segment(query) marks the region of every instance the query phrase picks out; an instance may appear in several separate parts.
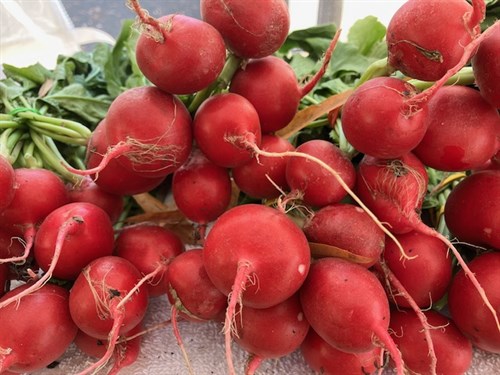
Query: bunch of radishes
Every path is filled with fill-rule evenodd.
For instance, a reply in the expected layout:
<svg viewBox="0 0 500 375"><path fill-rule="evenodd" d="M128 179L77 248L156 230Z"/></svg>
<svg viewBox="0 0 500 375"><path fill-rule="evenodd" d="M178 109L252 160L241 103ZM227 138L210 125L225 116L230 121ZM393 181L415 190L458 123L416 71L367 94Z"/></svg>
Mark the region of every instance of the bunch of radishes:
<svg viewBox="0 0 500 375"><path fill-rule="evenodd" d="M94 131L87 148L86 170L70 169L80 183L67 185L56 173L45 169L13 168L5 158L0 158L0 291L0 361L0 372L20 373L37 371L58 359L71 343L98 360L80 374L97 373L114 357L113 374L136 360L149 297L167 296L172 308L171 322L186 360L186 372L193 373L188 352L176 327L178 319L223 323L228 374L237 373L230 350L233 340L250 354L245 374L256 373L262 360L283 357L299 349L312 369L324 374L367 374L394 367L398 373L463 374L471 365L472 347L500 354L500 163L500 23L480 32L485 10L483 1L410 0L395 14L387 30L389 76L365 78L351 93L340 109L343 134L358 154L352 159L330 140L313 139L298 143L296 138L279 136L299 111L299 102L323 76L339 35L335 36L316 75L301 85L289 64L274 55L288 36L290 19L285 1L201 0L201 20L174 14L155 19L134 0L127 3L138 16L137 64L151 85L129 89L114 99L107 114ZM154 222L118 227L124 207L122 197L151 192L167 182L177 210L196 227L197 245L185 243L177 232ZM431 173L451 173L435 188L448 193L441 215L456 242L450 239L422 213ZM470 60L476 85L454 85ZM235 192L249 198L248 202L234 201ZM425 91L416 88L424 81L430 81ZM447 310L435 307L447 298ZM10 279L16 287L6 291Z"/></svg>

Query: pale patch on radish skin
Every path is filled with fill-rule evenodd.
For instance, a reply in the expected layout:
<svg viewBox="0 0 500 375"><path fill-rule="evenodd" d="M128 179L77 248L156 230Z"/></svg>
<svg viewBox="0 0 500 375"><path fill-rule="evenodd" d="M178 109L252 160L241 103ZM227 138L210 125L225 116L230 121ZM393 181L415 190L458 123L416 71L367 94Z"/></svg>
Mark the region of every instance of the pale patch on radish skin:
<svg viewBox="0 0 500 375"><path fill-rule="evenodd" d="M298 271L301 275L304 275L306 269L306 265L302 264L300 266L299 264Z"/></svg>

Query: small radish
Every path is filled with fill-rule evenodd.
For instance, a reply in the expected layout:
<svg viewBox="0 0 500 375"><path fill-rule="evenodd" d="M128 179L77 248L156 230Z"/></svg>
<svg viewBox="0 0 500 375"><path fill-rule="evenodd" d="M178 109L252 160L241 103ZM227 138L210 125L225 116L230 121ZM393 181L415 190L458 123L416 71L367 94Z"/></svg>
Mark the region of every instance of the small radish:
<svg viewBox="0 0 500 375"><path fill-rule="evenodd" d="M136 46L136 57L139 68L148 80L161 89L172 94L190 94L205 88L215 80L221 72L226 58L226 49L224 41L220 33L210 24L195 18L180 14L172 14L163 16L157 19L150 16L147 11L141 8L137 0L128 0L128 4L138 16L137 22L140 34Z"/></svg>
<svg viewBox="0 0 500 375"><path fill-rule="evenodd" d="M305 204L315 207L322 207L331 204L340 202L343 198L347 196L347 192L334 176L321 166L314 162L300 157L293 156L287 161L286 172L286 179L291 190L295 190L302 193L302 199ZM328 141L319 139L315 139L305 142L298 146L295 151L311 155L321 160L328 165L339 174L341 178L350 189L355 185L356 173L354 166L349 158L334 144Z"/></svg>
<svg viewBox="0 0 500 375"><path fill-rule="evenodd" d="M201 16L204 21L214 26L222 35L229 50L243 58L256 58L271 55L279 49L287 37L290 26L290 17L287 4L284 0L273 0L251 3L239 0L201 0L200 5Z"/></svg>
<svg viewBox="0 0 500 375"><path fill-rule="evenodd" d="M375 275L364 267L343 259L330 257L320 259L312 264L306 280L300 290L300 299L305 316L314 330L329 344L340 350L353 353L364 352L371 350L377 346L383 346L390 354L395 363L398 374L404 374L402 358L388 331L390 316L389 303L383 287Z"/></svg>
<svg viewBox="0 0 500 375"><path fill-rule="evenodd" d="M259 204L244 204L229 209L217 219L208 234L204 245L203 258L206 271L210 279L221 292L230 296L226 312L225 329L226 356L228 364L229 373L234 374L234 367L231 356L230 344L231 334L235 324L236 304L257 308L267 308L284 301L298 291L307 276L310 264L310 252L306 237L294 221L279 210Z"/></svg>
<svg viewBox="0 0 500 375"><path fill-rule="evenodd" d="M423 138L412 152L427 166L443 171L461 171L475 169L483 165L495 155L500 148L500 116L497 110L486 101L477 90L466 86L445 86L436 92L427 104L428 112L425 121L426 132Z"/></svg>
<svg viewBox="0 0 500 375"><path fill-rule="evenodd" d="M176 234L168 229L158 225L148 224L141 224L135 226L125 227L120 230L115 241L114 254L130 261L142 274L147 275L154 272L156 274L148 280L147 287L149 291L149 295L153 297L163 295L168 292L168 281L166 275L166 271L171 261L185 250L184 244Z"/></svg>
<svg viewBox="0 0 500 375"><path fill-rule="evenodd" d="M446 1L436 0L409 0L403 4L392 17L387 27L388 63L395 69L412 78L427 81L435 81L441 78L447 71L458 63L464 51L464 46L468 45L480 32L480 23L485 17L485 2L481 0L473 0L471 6L466 0L450 0Z"/></svg>
<svg viewBox="0 0 500 375"><path fill-rule="evenodd" d="M75 337L78 330L69 313L68 302L69 296L67 290L54 284L45 284L39 289L23 298L20 304L11 304L0 309L0 373L7 371L18 373L32 373L42 369L63 355ZM24 284L8 292L0 300L0 304L8 299L16 299L16 295L29 288L31 284Z"/></svg>
<svg viewBox="0 0 500 375"><path fill-rule="evenodd" d="M11 202L14 196L15 173L14 169L7 159L0 154L0 213L7 208Z"/></svg>
<svg viewBox="0 0 500 375"><path fill-rule="evenodd" d="M251 142L259 146L261 142L261 129L258 115L252 104L242 96L234 93L220 93L212 96L204 101L198 109L194 117L193 126L194 138L198 146L205 156L215 164L223 167L232 168L251 160L252 154L244 142Z"/></svg>
<svg viewBox="0 0 500 375"><path fill-rule="evenodd" d="M379 259L384 250L386 241L384 232L379 228L368 214L359 207L351 204L343 203L338 203L325 206L315 212L305 223L303 229L309 241L315 244L324 244L335 247L344 253L351 253L357 255L358 259L362 259L365 263L357 262L368 268L375 264ZM314 255L314 245L311 245Z"/></svg>
<svg viewBox="0 0 500 375"><path fill-rule="evenodd" d="M235 183L239 189L253 198L266 199L275 198L282 194L289 189L286 179L286 167L289 157L277 158L272 158L262 156L253 158L247 162L232 169L232 175ZM263 151L280 153L286 151L293 151L295 148L290 141L275 135L269 134L263 134L260 147Z"/></svg>

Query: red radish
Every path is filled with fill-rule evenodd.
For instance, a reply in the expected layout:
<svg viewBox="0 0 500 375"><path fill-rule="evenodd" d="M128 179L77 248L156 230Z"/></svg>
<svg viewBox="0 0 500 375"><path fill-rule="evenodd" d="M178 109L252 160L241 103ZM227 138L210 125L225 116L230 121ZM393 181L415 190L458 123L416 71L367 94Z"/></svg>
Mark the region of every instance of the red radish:
<svg viewBox="0 0 500 375"><path fill-rule="evenodd" d="M433 0L409 0L398 9L392 17L387 27L388 63L395 69L412 78L427 81L435 81L441 78L447 71L458 63L464 53L464 46L468 45L480 32L480 23L483 19L485 14L485 4L483 0L474 0L472 6L466 0L453 0L449 1Z"/></svg>
<svg viewBox="0 0 500 375"><path fill-rule="evenodd" d="M315 162L299 157L292 156L288 161L286 168L286 179L291 189L301 192L304 203L316 207L322 207L331 204L340 202L343 198L347 196L347 192L344 188L337 180L337 178ZM328 165L338 173L340 177L350 189L355 185L356 174L355 169L350 159L334 144L328 141L319 139L314 139L303 143L297 147L296 151L314 156Z"/></svg>
<svg viewBox="0 0 500 375"><path fill-rule="evenodd" d="M191 150L192 142L191 117L186 107L180 99L173 95L165 92L154 86L144 86L127 89L114 99L109 108L106 117L105 128L106 138L109 148L99 166L83 171L71 169L75 174L86 175L97 173L103 169L111 159L115 159L129 170L146 177L164 177L175 171L187 158Z"/></svg>
<svg viewBox="0 0 500 375"><path fill-rule="evenodd" d="M60 357L71 344L77 333L77 328L70 315L68 305L68 290L53 284L46 284L36 291L23 298L20 304L11 304L0 309L0 373L7 371L18 373L31 373L42 369ZM0 300L0 304L9 299L15 299L17 294L21 293L31 285L24 284L6 293Z"/></svg>
<svg viewBox="0 0 500 375"><path fill-rule="evenodd" d="M427 115L426 105L415 105L409 100L417 95L417 89L409 83L394 77L377 77L369 80L358 87L347 100L342 110L342 128L346 138L353 147L360 152L377 158L397 158L409 152L420 143L426 131L426 125L424 120Z"/></svg>
<svg viewBox="0 0 500 375"><path fill-rule="evenodd" d="M249 5L248 2L237 0L201 0L200 5L201 16L204 21L214 26L222 35L229 50L243 58L256 58L271 55L279 49L287 37L290 26L290 19L287 4L284 0L270 0Z"/></svg>
<svg viewBox="0 0 500 375"><path fill-rule="evenodd" d="M171 188L174 200L179 210L190 220L203 226L214 220L226 210L231 200L231 181L228 169L215 164L209 160L198 148L193 148L191 155L188 159L173 175Z"/></svg>
<svg viewBox="0 0 500 375"><path fill-rule="evenodd" d="M337 349L330 345L324 340L312 329L310 329L300 348L305 361L313 370L321 374L336 375L351 375L374 374L378 368L382 367L381 365L382 347L376 347L366 352L356 353L348 353Z"/></svg>
<svg viewBox="0 0 500 375"><path fill-rule="evenodd" d="M0 212L6 209L12 201L14 194L15 174L14 169L7 159L4 156L0 155Z"/></svg>
<svg viewBox="0 0 500 375"><path fill-rule="evenodd" d="M24 254L25 250L25 244L23 238L19 237L17 231L11 230L7 227L0 226L0 259L16 258L20 257ZM4 262L0 261L0 265Z"/></svg>
<svg viewBox="0 0 500 375"><path fill-rule="evenodd" d="M438 90L427 103L428 113L425 121L427 130L422 140L412 152L427 166L443 171L461 171L475 169L481 166L493 157L500 148L500 116L497 110L486 101L477 90L466 86L445 86Z"/></svg>
<svg viewBox="0 0 500 375"><path fill-rule="evenodd" d="M451 284L448 295L448 305L451 316L458 328L472 341L473 345L483 350L494 353L500 353L500 331L497 327L497 323L469 278L465 273L464 270L460 270L455 276ZM500 311L500 294L498 287L500 280L500 253L496 252L490 252L481 254L472 260L469 265L470 271L474 273L496 311Z"/></svg>
<svg viewBox="0 0 500 375"><path fill-rule="evenodd" d="M164 295L168 290L168 282L166 274L169 264L173 259L184 251L184 245L180 238L173 232L168 229L158 225L148 224L141 224L139 225L122 228L116 238L115 245L114 254L130 261L142 274L146 275L155 272L155 276L149 279L147 285L150 296L157 296Z"/></svg>
<svg viewBox="0 0 500 375"><path fill-rule="evenodd" d="M430 332L434 347L437 361L436 368L432 368L430 359L428 355L426 339L423 334L421 322L412 310L394 310L391 312L390 327L393 339L401 352L406 368L412 373L416 373L424 375L436 374L450 375L466 373L471 366L472 362L472 346L470 341L461 333L452 320L433 310L427 310L423 311L430 326Z"/></svg>
<svg viewBox="0 0 500 375"><path fill-rule="evenodd" d="M244 142L251 142L259 146L261 142L261 131L258 114L252 104L242 96L234 93L223 93L214 95L203 102L196 112L193 122L194 137L198 146L208 159L220 166L230 168L240 165L251 159L252 154Z"/></svg>
<svg viewBox="0 0 500 375"><path fill-rule="evenodd" d="M7 262L20 262L26 260L30 252L36 231L36 226L53 210L67 203L69 199L64 183L59 176L50 170L38 168L15 168L15 180L16 180L14 196L11 203L4 211L0 213L0 225L18 230L26 242L24 255L1 259L0 263Z"/></svg>
<svg viewBox="0 0 500 375"><path fill-rule="evenodd" d="M171 305L175 307L181 317L188 320L197 322L202 321L214 320L219 321L224 319L224 315L227 305L227 296L219 291L210 280L206 272L203 260L203 249L191 249L175 257L170 264L166 272L166 278L168 282L168 291L167 295Z"/></svg>
<svg viewBox="0 0 500 375"><path fill-rule="evenodd" d="M107 352L99 360L84 370L81 374L87 374L104 365L112 356L119 336L127 333L143 320L148 306L149 296L147 288L142 286L139 281L145 282L137 268L126 259L116 256L104 256L93 261L83 269L70 290L69 305L71 317L80 330L91 336L108 340Z"/></svg>
<svg viewBox="0 0 500 375"><path fill-rule="evenodd" d="M357 255L365 259L367 263L359 263L368 268L375 264L379 259L385 247L385 234L376 224L364 210L357 206L350 204L338 203L325 206L315 212L310 219L305 222L303 229L305 234L310 242L334 246L340 249Z"/></svg>
<svg viewBox="0 0 500 375"><path fill-rule="evenodd" d="M500 29L497 29L495 32L481 42L475 54L472 58L471 62L476 83L483 97L493 106L498 109L500 109Z"/></svg>
<svg viewBox="0 0 500 375"><path fill-rule="evenodd" d="M293 296L278 304L264 309L259 309L243 306L239 312L240 316L236 320L236 329L234 339L237 344L249 353L251 357L247 365L245 375L253 375L264 360L280 358L290 354L299 348L309 330L309 323L305 318L303 313L298 294L294 294Z"/></svg>
<svg viewBox="0 0 500 375"><path fill-rule="evenodd" d="M205 88L215 80L221 72L226 58L226 49L224 41L220 33L210 24L198 19L180 14L172 14L163 16L157 19L150 16L147 11L141 8L137 0L129 0L129 6L137 13L140 34L136 46L136 57L139 68L148 80L161 89L172 94L190 94Z"/></svg>
<svg viewBox="0 0 500 375"><path fill-rule="evenodd" d="M475 172L464 179L452 190L447 199L444 212L446 224L451 233L461 241L480 246L484 246L500 250L500 221L499 217L500 207L500 202L498 198L500 195L500 170L491 170Z"/></svg>
<svg viewBox="0 0 500 375"><path fill-rule="evenodd" d="M86 202L94 204L103 209L108 215L114 224L119 218L123 211L124 205L124 201L123 196L110 193L104 190L98 185L88 176L85 176L79 184L67 184L68 193L70 202Z"/></svg>
<svg viewBox="0 0 500 375"><path fill-rule="evenodd" d="M114 245L114 230L109 217L105 211L92 203L80 202L69 203L54 210L43 220L36 234L34 248L34 257L41 269L55 277L66 280L74 280L85 266L95 259L112 254ZM60 231L68 222L72 222L73 229L62 238L60 238Z"/></svg>
<svg viewBox="0 0 500 375"><path fill-rule="evenodd" d="M293 220L277 209L258 204L246 204L233 207L221 215L215 222L208 234L204 245L203 258L206 271L210 279L221 292L230 295L225 322L226 355L230 374L234 374L234 367L232 361L230 347L231 331L234 324L237 303L254 308L267 308L284 301L298 291L307 276L310 264L310 254L306 237Z"/></svg>
<svg viewBox="0 0 500 375"><path fill-rule="evenodd" d="M393 241L387 240L385 250L383 254L384 259L387 265L398 279L415 302L421 308L426 308L430 307L444 296L447 291L452 278L452 260L448 253L448 249L446 245L436 237L431 236L414 231L407 233L395 236L411 258L412 259L401 259L401 255L399 250ZM401 307L410 307L409 302L402 296L397 293L391 296L394 302Z"/></svg>
<svg viewBox="0 0 500 375"><path fill-rule="evenodd" d="M262 131L264 133L272 133L285 127L296 114L301 99L311 91L324 74L329 63L340 33L338 30L325 54L321 67L315 75L306 83L302 86L298 84L298 80L292 67L282 59L275 56L268 56L258 59L253 59L248 62L236 72L231 79L229 91L242 95L249 100L258 112Z"/></svg>
<svg viewBox="0 0 500 375"><path fill-rule="evenodd" d="M119 195L123 196L128 195L133 195L148 192L157 187L165 180L165 176L155 177L147 177L140 175L134 171L127 168L120 163L115 159L111 159L104 168L92 177L99 188L111 194ZM90 139L87 149L87 168L92 169L98 167L107 151L108 145L105 131L106 123L106 119L103 119L94 130Z"/></svg>
<svg viewBox="0 0 500 375"><path fill-rule="evenodd" d="M240 190L254 198L265 199L269 199L277 197L289 189L286 179L286 165L288 161L289 157L277 158L271 158L262 156L253 158L247 162L232 169L232 174L234 181ZM264 151L281 153L282 152L295 150L295 147L287 140L278 136L270 134L263 134L260 147Z"/></svg>
<svg viewBox="0 0 500 375"><path fill-rule="evenodd" d="M388 332L390 315L389 304L383 287L375 275L364 267L343 259L330 257L320 259L312 264L306 280L300 290L300 299L305 316L314 330L329 344L340 350L353 353L368 351L379 345L383 346L390 354L396 365L398 374L403 374L403 364L401 356Z"/></svg>

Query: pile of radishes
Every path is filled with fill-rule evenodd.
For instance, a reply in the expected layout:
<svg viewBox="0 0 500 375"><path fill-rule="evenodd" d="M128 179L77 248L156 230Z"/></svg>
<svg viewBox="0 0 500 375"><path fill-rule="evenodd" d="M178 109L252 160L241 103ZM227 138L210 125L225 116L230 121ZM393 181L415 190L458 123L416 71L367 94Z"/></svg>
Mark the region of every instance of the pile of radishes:
<svg viewBox="0 0 500 375"><path fill-rule="evenodd" d="M127 2L136 15L140 34L135 51L138 65L151 85L127 89L114 100L87 145L86 170L67 166L77 183L70 183L48 168L13 168L6 158L0 157L0 373L34 373L60 358L72 343L97 360L80 375L105 371L112 375L134 362L139 354L148 304L152 297L168 297L171 322L189 373L194 373L189 356L189 346L177 328L177 321L220 322L229 374L239 373L231 349L234 342L249 354L245 375L258 373L261 362L300 351L311 369L322 374L369 374L392 368L399 374L464 374L471 366L473 348L500 354L500 23L480 31L486 8L483 1L408 0L395 14L387 28L388 75L365 78L330 115L338 114L345 137L357 152L351 157L329 139L310 139L300 143L287 125L298 116L300 101L324 75L339 35L334 38L316 75L301 83L288 63L274 55L289 34L290 21L286 1L201 0L201 19L174 14L155 19L134 0ZM163 187L183 220L193 224L196 241L188 243L174 226L164 227L161 216L148 215L148 222L125 225L123 197L145 195ZM436 219L423 208L426 195L447 192ZM473 84L455 84L468 64L473 69ZM437 173L445 177L429 192L429 179ZM428 88L422 91L417 85L428 80Z"/></svg>

